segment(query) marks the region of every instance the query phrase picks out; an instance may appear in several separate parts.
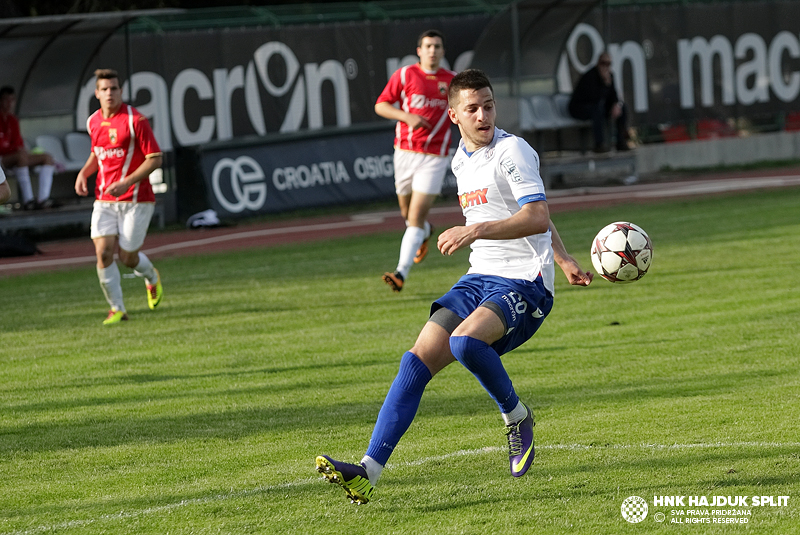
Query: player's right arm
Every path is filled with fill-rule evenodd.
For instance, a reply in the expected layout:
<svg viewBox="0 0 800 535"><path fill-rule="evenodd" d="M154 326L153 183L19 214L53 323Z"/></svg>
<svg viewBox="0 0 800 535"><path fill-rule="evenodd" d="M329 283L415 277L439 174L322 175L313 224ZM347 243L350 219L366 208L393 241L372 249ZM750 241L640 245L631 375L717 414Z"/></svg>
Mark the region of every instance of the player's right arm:
<svg viewBox="0 0 800 535"><path fill-rule="evenodd" d="M477 240L510 240L542 233L548 231L549 217L549 211L546 201L527 202L513 215L505 219L481 222L466 226L457 226L449 228L440 234L437 241L437 246L442 255L451 255L458 250L468 246Z"/></svg>
<svg viewBox="0 0 800 535"><path fill-rule="evenodd" d="M10 135L11 139L8 146L13 149L13 152L25 151L25 143L22 136L18 120L15 115L9 116L9 130L8 135Z"/></svg>
<svg viewBox="0 0 800 535"><path fill-rule="evenodd" d="M117 197L124 195L133 185L145 179L148 179L150 174L162 165L162 158L161 153L156 153L152 155L148 155L139 167L123 179L113 182L105 189L105 193L112 196Z"/></svg>
<svg viewBox="0 0 800 535"><path fill-rule="evenodd" d="M396 108L394 104L401 104L401 95L409 88L405 87L404 79L401 75L404 69L399 69L393 73L384 89L378 98L374 108L376 114L384 118L405 123L412 129L420 128L431 129L432 125L422 116L402 110L402 105Z"/></svg>
<svg viewBox="0 0 800 535"><path fill-rule="evenodd" d="M97 172L98 166L96 155L92 152L88 158L87 161L79 172L76 179L75 186L76 193L80 196L87 196L89 192L88 193L87 178Z"/></svg>
<svg viewBox="0 0 800 535"><path fill-rule="evenodd" d="M417 114L409 113L395 107L388 102L377 102L374 107L376 114L387 119L403 122L413 129L419 128L430 129L433 127L425 118Z"/></svg>

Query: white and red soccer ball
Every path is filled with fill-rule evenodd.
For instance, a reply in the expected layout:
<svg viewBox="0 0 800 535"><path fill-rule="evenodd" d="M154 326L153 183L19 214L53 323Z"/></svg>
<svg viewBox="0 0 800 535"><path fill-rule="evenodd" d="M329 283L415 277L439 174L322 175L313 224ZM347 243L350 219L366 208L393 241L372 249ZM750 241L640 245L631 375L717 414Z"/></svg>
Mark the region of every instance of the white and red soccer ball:
<svg viewBox="0 0 800 535"><path fill-rule="evenodd" d="M652 242L647 234L641 227L629 222L614 222L601 229L594 239L591 248L591 259L596 272L606 280L617 283L629 283L641 279L647 272L652 262L653 254Z"/></svg>

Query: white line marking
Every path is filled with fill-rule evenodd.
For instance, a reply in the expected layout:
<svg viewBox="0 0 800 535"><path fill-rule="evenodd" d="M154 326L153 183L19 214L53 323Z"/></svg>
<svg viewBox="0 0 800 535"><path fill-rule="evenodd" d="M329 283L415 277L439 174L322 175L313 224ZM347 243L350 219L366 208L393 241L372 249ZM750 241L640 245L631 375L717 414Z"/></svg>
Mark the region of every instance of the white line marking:
<svg viewBox="0 0 800 535"><path fill-rule="evenodd" d="M98 522L120 520L139 517L151 514L164 512L190 505L202 504L262 494L270 491L307 485L318 482L319 478L313 477L298 481L223 494L199 498L189 499L136 511L122 512L102 516L92 519L75 520L51 525L42 525L26 530L5 533L4 535L31 535L41 533L52 532L67 529L84 527Z"/></svg>
<svg viewBox="0 0 800 535"><path fill-rule="evenodd" d="M456 457L479 455L501 451L503 451L503 449L499 447L485 447L483 448L468 450L461 450L454 452L437 456L429 457L411 461L396 464L392 463L388 463L386 468L393 468L405 466L417 466L433 462L440 462L440 461Z"/></svg>
<svg viewBox="0 0 800 535"><path fill-rule="evenodd" d="M145 253L148 254L170 251L178 249L198 247L214 243L268 236L331 230L381 224L384 218L376 218L345 221L341 222L295 226L254 230L217 236L198 240L194 240L161 246L146 250Z"/></svg>
<svg viewBox="0 0 800 535"><path fill-rule="evenodd" d="M36 267L61 266L74 265L79 264L96 263L96 256L85 256L83 257L79 257L48 260L41 260L25 262L12 263L0 265L0 271L8 271Z"/></svg>
<svg viewBox="0 0 800 535"><path fill-rule="evenodd" d="M761 189L770 188L796 186L800 185L800 176L785 176L783 177L771 177L747 178L724 180L712 180L685 182L661 183L637 186L626 186L599 188L583 188L583 194L578 194L574 191L570 194L556 196L548 192L548 204L590 203L599 201L614 200L632 200L646 198L664 198Z"/></svg>
<svg viewBox="0 0 800 535"><path fill-rule="evenodd" d="M57 524L42 525L25 530L4 533L0 535L31 535L87 526L98 522L130 519L174 510L182 507L224 501L243 497L254 496L281 489L295 488L317 483L321 479L312 477L291 482L186 500L149 508L105 515L92 519L74 520ZM581 450L633 450L638 449L653 450L690 449L739 447L778 448L800 448L800 442L748 442L724 442L677 444L644 444L634 445L616 444L604 445L582 444L558 444L537 446L537 450L566 450L570 451ZM397 463L387 463L387 468L407 467L418 466L457 457L475 456L508 451L503 447L485 447L471 450L460 450L446 454Z"/></svg>
<svg viewBox="0 0 800 535"><path fill-rule="evenodd" d="M385 221L382 217L369 217L365 216L348 221L263 229L226 234L207 238L174 243L143 250L148 255L188 248L198 248L209 244L277 235L286 235L300 233L379 225ZM0 271L18 270L33 267L62 266L79 264L96 263L96 256L84 256L82 257L33 261L12 263L0 265Z"/></svg>
<svg viewBox="0 0 800 535"><path fill-rule="evenodd" d="M613 444L606 445L590 444L557 444L536 446L537 451L546 450L565 450L569 451L586 450L619 450L642 449L662 450L679 449L691 449L737 447L763 447L776 448L780 447L795 448L800 447L800 442L789 442L785 443L771 442L734 442L730 443L720 442L713 443L673 444L664 445L658 444L645 444L635 445ZM485 447L471 450L461 450L446 454L396 464L388 463L387 468L393 468L407 466L417 466L433 462L439 462L450 458L508 451L504 448L498 447Z"/></svg>

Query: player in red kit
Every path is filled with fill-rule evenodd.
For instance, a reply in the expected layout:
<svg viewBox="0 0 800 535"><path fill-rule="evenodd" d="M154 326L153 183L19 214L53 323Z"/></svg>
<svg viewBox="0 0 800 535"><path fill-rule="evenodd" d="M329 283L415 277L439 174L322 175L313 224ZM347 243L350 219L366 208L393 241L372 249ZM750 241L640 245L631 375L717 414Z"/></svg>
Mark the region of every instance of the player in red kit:
<svg viewBox="0 0 800 535"><path fill-rule="evenodd" d="M18 182L20 198L23 209L28 210L49 208L55 206L50 197L55 167L55 163L51 155L47 153L31 154L26 148L22 137L18 120L14 113L17 101L14 89L9 86L5 86L0 89L0 164L7 169L13 170ZM34 196L30 175L30 170L38 167L38 194Z"/></svg>
<svg viewBox="0 0 800 535"><path fill-rule="evenodd" d="M394 160L395 186L401 213L406 222L406 230L402 239L398 264L394 272L386 272L382 278L395 292L401 291L413 264L421 262L427 254L432 229L427 217L433 202L440 193L449 162L448 152L451 139L450 122L447 113L447 95L449 84L455 73L440 66L444 53L444 36L436 30L428 30L419 37L416 51L420 61L416 64L403 67L393 73L375 105L375 112L382 117L397 120Z"/></svg>
<svg viewBox="0 0 800 535"><path fill-rule="evenodd" d="M113 257L117 246L120 261L145 280L149 308L154 309L160 303L163 291L159 273L144 253L140 252L154 211L155 197L148 176L162 164L162 154L146 118L130 105L123 103L118 74L111 69L99 69L95 71L96 79L95 95L102 107L87 119L87 129L92 139L92 152L76 179L75 188L77 195L88 196L87 178L97 172L91 227L91 236L96 249L98 279L111 309L103 323L108 326L128 319L123 301L120 271Z"/></svg>

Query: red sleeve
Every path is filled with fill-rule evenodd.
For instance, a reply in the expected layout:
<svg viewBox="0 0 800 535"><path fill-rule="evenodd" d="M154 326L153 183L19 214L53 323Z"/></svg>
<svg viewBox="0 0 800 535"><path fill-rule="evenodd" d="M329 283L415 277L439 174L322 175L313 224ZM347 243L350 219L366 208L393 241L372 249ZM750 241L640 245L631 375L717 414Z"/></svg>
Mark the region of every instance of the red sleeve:
<svg viewBox="0 0 800 535"><path fill-rule="evenodd" d="M137 139L141 150L144 156L157 155L161 155L161 150L157 142L147 119L141 115L137 115L134 127Z"/></svg>
<svg viewBox="0 0 800 535"><path fill-rule="evenodd" d="M384 89L378 98L376 103L387 102L393 105L400 102L401 94L403 88L401 82L400 72L402 67L393 73Z"/></svg>
<svg viewBox="0 0 800 535"><path fill-rule="evenodd" d="M12 115L8 117L9 121L9 132L11 139L9 146L14 152L24 147L24 141L21 135L18 119Z"/></svg>

